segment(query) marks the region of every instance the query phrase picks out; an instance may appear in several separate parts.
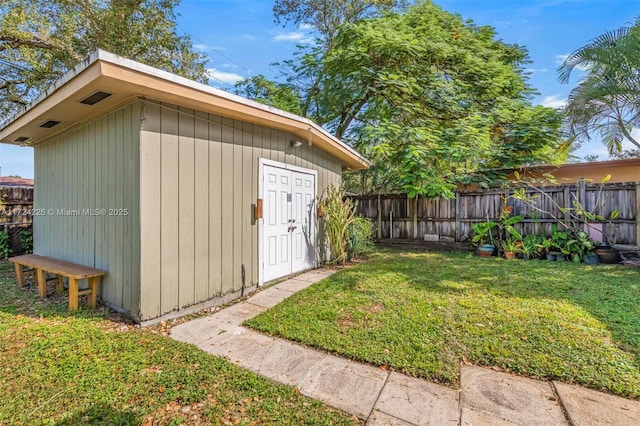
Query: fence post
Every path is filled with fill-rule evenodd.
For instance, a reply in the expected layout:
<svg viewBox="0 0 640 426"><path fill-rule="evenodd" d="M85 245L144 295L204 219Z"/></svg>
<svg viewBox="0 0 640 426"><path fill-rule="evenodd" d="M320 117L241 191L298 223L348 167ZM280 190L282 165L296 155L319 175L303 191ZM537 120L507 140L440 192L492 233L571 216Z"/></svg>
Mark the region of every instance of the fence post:
<svg viewBox="0 0 640 426"><path fill-rule="evenodd" d="M635 245L640 245L640 182L636 182L635 189L635 206L634 210L635 218Z"/></svg>
<svg viewBox="0 0 640 426"><path fill-rule="evenodd" d="M377 215L377 231L378 239L382 239L382 219L381 200L381 196L382 195L378 194Z"/></svg>
<svg viewBox="0 0 640 426"><path fill-rule="evenodd" d="M586 185L585 180L584 178L580 178L578 182L578 190L577 194L578 202L583 208L587 209L586 202Z"/></svg>
<svg viewBox="0 0 640 426"><path fill-rule="evenodd" d="M563 208L565 209L564 216L564 223L568 226L570 226L571 215L570 210L571 204L570 200L571 196L571 189L569 185L566 185L563 189Z"/></svg>
<svg viewBox="0 0 640 426"><path fill-rule="evenodd" d="M418 239L418 216L417 218L418 212L418 196L415 196L413 200L413 239L416 240Z"/></svg>
<svg viewBox="0 0 640 426"><path fill-rule="evenodd" d="M460 241L461 224L460 209L461 202L460 197L460 192L456 190L455 194L455 198L454 211L455 218L454 231L455 241L458 242Z"/></svg>

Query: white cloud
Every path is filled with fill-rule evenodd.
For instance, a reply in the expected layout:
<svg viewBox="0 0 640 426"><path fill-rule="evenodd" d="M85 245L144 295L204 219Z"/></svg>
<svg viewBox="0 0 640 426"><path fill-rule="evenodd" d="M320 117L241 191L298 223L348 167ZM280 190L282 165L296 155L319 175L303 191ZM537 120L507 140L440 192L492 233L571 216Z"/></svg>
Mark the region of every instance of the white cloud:
<svg viewBox="0 0 640 426"><path fill-rule="evenodd" d="M547 73L549 69L545 68L538 68L540 69L532 68L526 68L525 71L532 74L535 73Z"/></svg>
<svg viewBox="0 0 640 426"><path fill-rule="evenodd" d="M247 40L251 41L256 39L256 36L247 33L240 36L240 39Z"/></svg>
<svg viewBox="0 0 640 426"><path fill-rule="evenodd" d="M202 51L206 51L210 50L210 47L208 45L204 44L194 44L193 46L195 50Z"/></svg>
<svg viewBox="0 0 640 426"><path fill-rule="evenodd" d="M555 55L554 59L557 66L558 65L562 65L567 58L568 58L569 54L567 53L568 54L563 54Z"/></svg>
<svg viewBox="0 0 640 426"><path fill-rule="evenodd" d="M299 31L294 31L296 32L282 33L281 33L277 35L272 39L275 41L300 41L304 39L305 38L305 34L304 33Z"/></svg>
<svg viewBox="0 0 640 426"><path fill-rule="evenodd" d="M225 48L224 47L214 46L202 43L198 43L193 45L194 49L203 52L205 52L213 50L225 50Z"/></svg>
<svg viewBox="0 0 640 426"><path fill-rule="evenodd" d="M226 72L221 71L214 68L207 69L208 76L215 82L221 82L232 85L239 81L245 78L243 76L236 73Z"/></svg>
<svg viewBox="0 0 640 426"><path fill-rule="evenodd" d="M566 104L567 99L566 98L562 98L560 94L556 94L556 95L547 96L543 98L542 102L540 104L543 106L551 108L561 108L565 106Z"/></svg>
<svg viewBox="0 0 640 426"><path fill-rule="evenodd" d="M304 23L299 26L298 29L303 30L309 31L314 30L315 30L315 26L311 25L313 24Z"/></svg>
<svg viewBox="0 0 640 426"><path fill-rule="evenodd" d="M209 44L201 43L197 43L193 45L194 49L199 51L202 52L208 52L212 50L227 50L223 47L219 46L212 46Z"/></svg>

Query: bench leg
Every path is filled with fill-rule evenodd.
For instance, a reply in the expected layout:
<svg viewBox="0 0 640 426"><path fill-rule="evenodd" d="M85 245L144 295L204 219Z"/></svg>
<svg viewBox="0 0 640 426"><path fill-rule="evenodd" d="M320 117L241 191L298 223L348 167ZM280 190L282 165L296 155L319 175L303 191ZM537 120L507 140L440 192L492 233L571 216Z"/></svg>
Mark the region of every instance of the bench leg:
<svg viewBox="0 0 640 426"><path fill-rule="evenodd" d="M17 280L18 284L21 288L25 286L24 280L23 267L20 263L15 263L15 267Z"/></svg>
<svg viewBox="0 0 640 426"><path fill-rule="evenodd" d="M36 279L39 291L40 297L44 299L45 298L47 293L46 282L45 271L42 269L36 269Z"/></svg>
<svg viewBox="0 0 640 426"><path fill-rule="evenodd" d="M93 277L88 279L89 287L91 289L91 293L88 295L88 299L89 305L92 308L96 308L97 302L98 282L99 284L100 277Z"/></svg>
<svg viewBox="0 0 640 426"><path fill-rule="evenodd" d="M58 294L63 294L64 292L64 283L63 276L61 275L57 275L57 279L56 290Z"/></svg>
<svg viewBox="0 0 640 426"><path fill-rule="evenodd" d="M79 291L78 286L78 279L73 278L69 278L68 283L69 281L69 311L77 311L78 307L78 301L79 297L78 292Z"/></svg>

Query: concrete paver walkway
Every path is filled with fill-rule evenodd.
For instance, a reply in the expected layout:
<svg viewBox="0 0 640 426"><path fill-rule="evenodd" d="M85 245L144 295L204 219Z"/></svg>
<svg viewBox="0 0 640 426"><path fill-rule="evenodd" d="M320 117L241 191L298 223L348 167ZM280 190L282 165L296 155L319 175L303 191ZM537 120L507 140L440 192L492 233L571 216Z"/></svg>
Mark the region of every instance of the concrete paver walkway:
<svg viewBox="0 0 640 426"><path fill-rule="evenodd" d="M215 313L174 327L170 336L177 340L191 343L212 354L225 357L238 365L279 382L298 387L301 393L358 417L370 425L616 425L640 425L640 402L630 400L559 382L539 381L479 367L461 366L459 390L334 356L281 339L268 336L241 326L244 321L279 303L291 295L332 274L331 270L324 269L311 271L259 292L247 300Z"/></svg>

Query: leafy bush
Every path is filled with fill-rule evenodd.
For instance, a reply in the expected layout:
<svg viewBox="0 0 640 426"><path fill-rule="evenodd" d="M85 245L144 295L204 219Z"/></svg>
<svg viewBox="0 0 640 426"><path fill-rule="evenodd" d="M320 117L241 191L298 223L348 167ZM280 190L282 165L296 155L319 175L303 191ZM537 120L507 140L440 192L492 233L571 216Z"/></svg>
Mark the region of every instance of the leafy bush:
<svg viewBox="0 0 640 426"><path fill-rule="evenodd" d="M329 244L332 255L335 262L344 264L347 260L348 251L347 250L350 237L350 229L357 220L357 216L355 216L356 203L350 199L344 199L344 190L343 185L337 188L332 184L325 189L319 201L319 205L325 214L322 219L324 223L324 228Z"/></svg>
<svg viewBox="0 0 640 426"><path fill-rule="evenodd" d="M0 259L4 259L8 258L12 251L9 245L9 236L7 232L5 231L0 231Z"/></svg>
<svg viewBox="0 0 640 426"><path fill-rule="evenodd" d="M19 235L20 245L22 249L24 254L29 254L33 253L33 232L32 228L28 228L21 231Z"/></svg>
<svg viewBox="0 0 640 426"><path fill-rule="evenodd" d="M371 221L363 217L357 216L349 229L350 239L349 237L348 254L349 259L367 254L373 251L374 244L373 243L374 226Z"/></svg>

